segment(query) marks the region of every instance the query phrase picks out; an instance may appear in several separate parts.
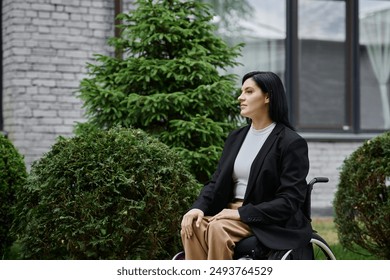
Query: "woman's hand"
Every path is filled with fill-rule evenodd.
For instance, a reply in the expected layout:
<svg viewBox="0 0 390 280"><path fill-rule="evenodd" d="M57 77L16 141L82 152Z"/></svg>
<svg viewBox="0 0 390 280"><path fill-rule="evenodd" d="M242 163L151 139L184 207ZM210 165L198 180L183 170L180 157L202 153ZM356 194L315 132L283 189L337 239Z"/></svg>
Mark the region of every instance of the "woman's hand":
<svg viewBox="0 0 390 280"><path fill-rule="evenodd" d="M240 216L238 210L230 209L224 209L216 215L208 219L209 221L210 222L214 220L225 219L240 220Z"/></svg>
<svg viewBox="0 0 390 280"><path fill-rule="evenodd" d="M192 229L193 223L193 221L196 220L196 227L199 227L202 220L204 216L204 212L202 210L198 209L192 209L186 213L183 217L181 224L182 231L185 233L186 238L191 238L193 233L193 227Z"/></svg>

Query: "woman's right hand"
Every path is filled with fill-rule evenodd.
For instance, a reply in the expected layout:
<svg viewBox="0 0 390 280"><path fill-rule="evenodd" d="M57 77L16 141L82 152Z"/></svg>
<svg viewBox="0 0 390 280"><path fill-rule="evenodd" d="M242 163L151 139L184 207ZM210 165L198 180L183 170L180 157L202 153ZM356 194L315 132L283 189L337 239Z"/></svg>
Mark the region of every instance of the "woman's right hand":
<svg viewBox="0 0 390 280"><path fill-rule="evenodd" d="M192 229L193 221L196 220L196 227L199 227L202 220L204 216L204 212L202 210L198 209L191 209L184 215L182 220L181 225L182 230L187 238L191 238L193 233L193 227Z"/></svg>

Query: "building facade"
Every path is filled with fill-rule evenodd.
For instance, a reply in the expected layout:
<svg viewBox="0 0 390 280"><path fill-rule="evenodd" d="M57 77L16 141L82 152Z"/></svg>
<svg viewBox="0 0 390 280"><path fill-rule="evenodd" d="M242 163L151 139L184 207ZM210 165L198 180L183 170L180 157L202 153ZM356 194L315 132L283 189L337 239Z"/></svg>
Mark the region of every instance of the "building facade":
<svg viewBox="0 0 390 280"><path fill-rule="evenodd" d="M317 176L325 176L330 178L329 184L318 186L313 193L313 205L314 213L330 215L334 193L337 187L339 171L344 159L365 141L390 128L389 93L390 51L390 1L348 0L256 0L238 1L209 0L216 14L215 20L219 34L231 43L245 42L240 62L242 66L227 70L240 75L252 70L270 70L279 74L284 81L290 104L290 117L298 132L308 140L311 166L308 179ZM77 97L77 91L80 81L86 74L86 63L93 61L93 54L105 54L114 55L114 50L107 45L107 39L115 35L114 20L116 13L133 8L133 1L106 0L3 0L1 8L1 37L2 61L0 103L0 131L4 132L24 156L28 168L48 150L59 135L72 136L75 123L84 121L82 103Z"/></svg>

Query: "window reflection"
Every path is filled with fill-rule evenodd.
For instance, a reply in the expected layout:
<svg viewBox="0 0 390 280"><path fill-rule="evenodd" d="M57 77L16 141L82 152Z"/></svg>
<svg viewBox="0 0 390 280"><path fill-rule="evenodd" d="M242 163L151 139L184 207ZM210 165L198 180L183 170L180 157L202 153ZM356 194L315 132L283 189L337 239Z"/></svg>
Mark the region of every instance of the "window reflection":
<svg viewBox="0 0 390 280"><path fill-rule="evenodd" d="M285 49L286 27L286 0L247 0L243 1L229 0L210 0L205 2L211 3L217 16L214 20L218 27L218 33L228 42L233 45L244 42L245 46L242 50L242 56L236 60L243 65L227 70L231 73L235 73L241 78L247 71L256 70L273 71L278 74L283 78L285 70Z"/></svg>
<svg viewBox="0 0 390 280"><path fill-rule="evenodd" d="M299 59L299 92L298 125L301 128L321 129L348 129L345 123L345 45L346 36L345 29L346 6L344 1L326 1L300 0L298 3L298 35L300 51Z"/></svg>

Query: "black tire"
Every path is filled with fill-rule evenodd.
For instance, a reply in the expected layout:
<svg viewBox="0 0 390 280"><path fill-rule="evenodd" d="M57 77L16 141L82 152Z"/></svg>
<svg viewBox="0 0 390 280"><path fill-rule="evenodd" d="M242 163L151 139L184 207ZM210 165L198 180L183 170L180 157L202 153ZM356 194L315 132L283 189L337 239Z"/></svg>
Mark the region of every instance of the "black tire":
<svg viewBox="0 0 390 280"><path fill-rule="evenodd" d="M313 232L311 241L310 242L313 248L313 259L316 260L336 260L336 258L330 247L327 243L321 236L314 232ZM294 255L294 250L288 250L287 252L283 252L283 255L278 259L283 260L290 260L295 258L291 257Z"/></svg>
<svg viewBox="0 0 390 280"><path fill-rule="evenodd" d="M313 246L314 254L314 259L317 260L336 260L336 258L330 247L327 243L321 236L316 233L313 233L312 237L311 242Z"/></svg>

